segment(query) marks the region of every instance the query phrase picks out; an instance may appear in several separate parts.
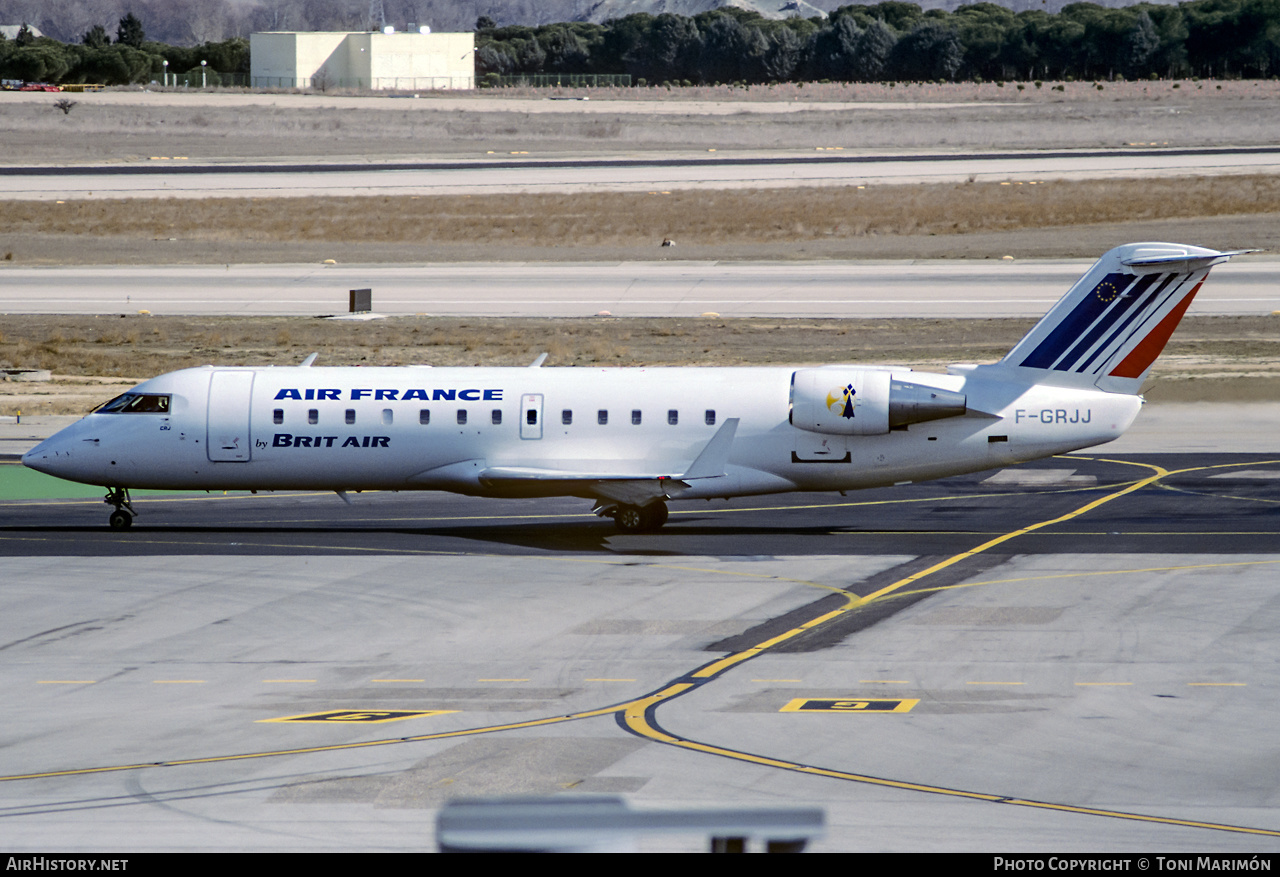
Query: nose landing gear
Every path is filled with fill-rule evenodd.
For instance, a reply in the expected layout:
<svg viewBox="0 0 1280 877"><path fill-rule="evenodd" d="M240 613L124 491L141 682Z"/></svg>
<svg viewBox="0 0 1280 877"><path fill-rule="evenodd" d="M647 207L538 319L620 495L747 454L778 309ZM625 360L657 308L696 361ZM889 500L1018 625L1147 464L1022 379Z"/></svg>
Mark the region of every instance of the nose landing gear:
<svg viewBox="0 0 1280 877"><path fill-rule="evenodd" d="M113 529L126 529L130 527L137 512L133 509L127 488L110 487L102 502L113 506L114 510L109 517L109 526Z"/></svg>

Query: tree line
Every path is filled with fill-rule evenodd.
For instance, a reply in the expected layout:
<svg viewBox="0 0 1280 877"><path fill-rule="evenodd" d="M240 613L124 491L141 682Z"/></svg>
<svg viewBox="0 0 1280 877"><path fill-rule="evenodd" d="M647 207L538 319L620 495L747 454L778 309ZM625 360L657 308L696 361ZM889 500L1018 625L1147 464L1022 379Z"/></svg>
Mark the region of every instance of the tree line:
<svg viewBox="0 0 1280 877"><path fill-rule="evenodd" d="M1056 14L1033 10L1018 13L985 1L956 9L924 11L914 3L890 0L874 5L848 5L837 8L826 18L767 20L757 13L731 7L692 16L635 14L601 24L567 23L538 27L498 26L483 16L477 23L477 76L546 73L625 73L648 84L762 83L792 81L917 81L1212 77L1227 78L1265 78L1280 74L1280 0L1193 0L1173 6L1145 4L1111 10L1092 3L1072 3Z"/></svg>
<svg viewBox="0 0 1280 877"><path fill-rule="evenodd" d="M249 71L249 40L241 37L189 47L175 46L148 40L141 20L130 13L120 19L114 37L101 25L94 25L85 32L77 43L64 43L48 37L36 37L25 25L13 40L0 37L0 79L60 84L71 83L95 83L114 85L159 81L166 68L170 74L201 73L201 61L207 62L206 75L210 84L219 84L219 73L248 75Z"/></svg>
<svg viewBox="0 0 1280 877"><path fill-rule="evenodd" d="M499 26L484 16L477 21L476 77L529 74L630 74L637 84L763 83L793 81L914 81L1157 78L1191 77L1266 78L1280 74L1280 0L1193 0L1170 6L1145 4L1111 10L1091 3L1074 3L1055 15L1040 11L1016 12L986 1L949 11L924 11L915 3L888 0L876 5L843 5L826 17L768 20L757 13L730 7L693 16L634 14L600 24L576 22L533 27ZM249 73L249 43L243 36L186 48L147 40L141 20L131 13L120 19L114 38L101 24L92 26L73 44L34 35L26 29L13 40L0 39L0 78L30 81L122 84L159 79L167 60L169 73L199 73L202 59L214 73Z"/></svg>

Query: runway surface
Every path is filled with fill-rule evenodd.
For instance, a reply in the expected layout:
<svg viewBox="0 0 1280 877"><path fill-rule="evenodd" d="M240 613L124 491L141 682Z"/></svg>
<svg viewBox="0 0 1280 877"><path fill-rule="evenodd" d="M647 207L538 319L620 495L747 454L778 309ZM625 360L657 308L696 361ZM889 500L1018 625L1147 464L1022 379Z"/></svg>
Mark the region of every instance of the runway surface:
<svg viewBox="0 0 1280 877"><path fill-rule="evenodd" d="M14 699L0 734L0 843L12 850L264 849L432 849L435 808L455 796L575 792L624 794L634 807L821 805L828 819L820 850L1271 851L1279 834L1275 633L1280 614L1274 583L1280 559L1280 454L1092 454L891 490L676 505L663 533L621 536L578 501L479 501L432 494L359 494L350 507L325 494L139 499L139 522L125 534L104 528L105 507L93 500L0 503L0 548L6 573L0 593L0 675ZM843 710L829 702L895 702L903 712ZM354 710L366 721L298 721L328 710ZM370 724L376 710L418 711L388 724ZM698 848L702 839L674 838L645 848Z"/></svg>
<svg viewBox="0 0 1280 877"><path fill-rule="evenodd" d="M0 313L128 313L143 309L155 314L262 314L317 315L345 312L350 288L372 288L374 311L385 314L524 316L589 316L605 311L617 316L695 316L712 311L723 316L848 317L1034 317L1042 315L1091 265L1093 260L968 261L925 260L912 262L841 262L751 263L715 262L541 263L446 263L426 265L268 265L54 268L0 268ZM1280 258L1255 255L1214 268L1213 279L1195 299L1189 314L1268 314L1280 308Z"/></svg>
<svg viewBox="0 0 1280 877"><path fill-rule="evenodd" d="M7 199L48 201L114 198L197 197L306 197L318 195L411 195L531 192L636 191L671 189L769 188L823 185L872 185L980 181L1020 181L1273 173L1280 169L1280 150L1265 148L1046 151L1042 153L930 153L917 155L778 153L764 155L601 158L565 160L514 159L509 155L457 162L314 164L193 164L164 155L144 164L0 168Z"/></svg>

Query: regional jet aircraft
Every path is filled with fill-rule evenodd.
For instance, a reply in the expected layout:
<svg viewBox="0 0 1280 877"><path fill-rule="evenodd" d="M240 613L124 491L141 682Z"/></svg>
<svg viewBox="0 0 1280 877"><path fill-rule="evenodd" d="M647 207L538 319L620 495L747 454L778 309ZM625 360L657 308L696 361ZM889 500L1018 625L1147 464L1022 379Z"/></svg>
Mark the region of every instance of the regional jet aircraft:
<svg viewBox="0 0 1280 877"><path fill-rule="evenodd" d="M951 366L946 375L859 364L785 368L539 368L526 368L312 367L313 355L299 367L200 367L173 372L144 382L33 448L22 458L25 465L63 478L106 487L112 528L127 528L135 518L129 488L279 490L439 490L493 497L581 496L624 531L654 530L666 523L669 501L804 491L842 491L939 478L1054 455L1110 441L1122 434L1140 412L1142 383L1212 267L1240 253L1165 243L1137 243L1121 246L1104 255L1009 353L995 364Z"/></svg>

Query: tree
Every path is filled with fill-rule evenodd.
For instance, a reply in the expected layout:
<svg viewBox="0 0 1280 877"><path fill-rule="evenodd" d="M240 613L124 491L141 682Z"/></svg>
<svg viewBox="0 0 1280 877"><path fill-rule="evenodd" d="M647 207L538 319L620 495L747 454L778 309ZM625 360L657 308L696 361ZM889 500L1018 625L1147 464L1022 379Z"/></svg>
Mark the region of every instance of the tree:
<svg viewBox="0 0 1280 877"><path fill-rule="evenodd" d="M623 20L631 38L638 38L630 51L623 55L622 60L628 71L651 82L694 78L699 75L695 70L696 59L701 55L702 35L693 19L669 13L665 13L645 21L648 16L635 15ZM640 34L634 34L634 25L647 25Z"/></svg>
<svg viewBox="0 0 1280 877"><path fill-rule="evenodd" d="M963 48L965 61L965 75L979 75L987 79L1003 79L1005 74L1003 57L1007 38L1016 28L1013 12L990 3L979 3L973 5L961 7L954 16Z"/></svg>
<svg viewBox="0 0 1280 877"><path fill-rule="evenodd" d="M115 43L125 45L137 49L141 49L146 37L141 21L130 12L120 19Z"/></svg>
<svg viewBox="0 0 1280 877"><path fill-rule="evenodd" d="M548 72L567 73L587 73L590 61L589 52L584 42L565 24L541 29L537 38L546 53L545 68Z"/></svg>
<svg viewBox="0 0 1280 877"><path fill-rule="evenodd" d="M894 49L893 74L903 79L920 81L924 80L953 79L963 63L963 52L958 34L954 29L938 21L927 20L920 23L898 41Z"/></svg>
<svg viewBox="0 0 1280 877"><path fill-rule="evenodd" d="M24 21L15 37L15 42L18 47L25 47L33 45L36 39L27 24Z"/></svg>
<svg viewBox="0 0 1280 877"><path fill-rule="evenodd" d="M233 73L248 74L250 69L249 40L243 37L236 37L220 42L209 42L198 47L196 54L200 56L198 60L206 60L209 67L223 73Z"/></svg>
<svg viewBox="0 0 1280 877"><path fill-rule="evenodd" d="M697 67L700 79L709 82L735 82L743 77L743 66L746 59L748 36L747 29L734 17L727 15L715 15L702 32L702 50L698 58Z"/></svg>
<svg viewBox="0 0 1280 877"><path fill-rule="evenodd" d="M536 38L532 37L522 42L517 51L516 60L519 73L538 74L543 72L547 54Z"/></svg>
<svg viewBox="0 0 1280 877"><path fill-rule="evenodd" d="M911 30L919 23L923 16L921 7L917 4L898 0L887 0L868 9L872 16L883 21L896 31L900 33Z"/></svg>
<svg viewBox="0 0 1280 877"><path fill-rule="evenodd" d="M64 47L54 41L50 40L31 45L17 47L5 60L3 77L20 79L26 82L55 82L61 80L71 68L71 61Z"/></svg>
<svg viewBox="0 0 1280 877"><path fill-rule="evenodd" d="M489 74L500 75L509 75L515 66L515 60L499 46L494 44L488 44L478 48L475 55L477 72L481 77Z"/></svg>
<svg viewBox="0 0 1280 877"><path fill-rule="evenodd" d="M870 82L877 81L883 78L898 39L897 35L881 19L870 23L866 29L860 34L856 41L852 71L856 79Z"/></svg>
<svg viewBox="0 0 1280 877"><path fill-rule="evenodd" d="M1188 57L1186 44L1189 33L1182 10L1176 7L1151 7L1146 10L1151 15L1160 39L1160 47L1152 66L1170 79L1188 69Z"/></svg>
<svg viewBox="0 0 1280 877"><path fill-rule="evenodd" d="M1153 21L1144 9L1139 14L1133 27L1125 36L1121 50L1120 66L1125 76L1130 79L1139 78L1149 72L1151 63L1160 47L1160 40Z"/></svg>
<svg viewBox="0 0 1280 877"><path fill-rule="evenodd" d="M803 48L801 40L790 27L781 27L773 30L768 37L768 48L763 59L763 74L770 81L786 81L792 78L800 61Z"/></svg>
<svg viewBox="0 0 1280 877"><path fill-rule="evenodd" d="M86 32L81 36L81 43L86 46L92 49L103 49L107 47L111 44L110 38L103 25L99 24L95 24Z"/></svg>
<svg viewBox="0 0 1280 877"><path fill-rule="evenodd" d="M857 43L861 32L853 16L839 16L831 26L819 31L811 39L809 45L807 72L815 79L849 80L854 78L853 65Z"/></svg>

